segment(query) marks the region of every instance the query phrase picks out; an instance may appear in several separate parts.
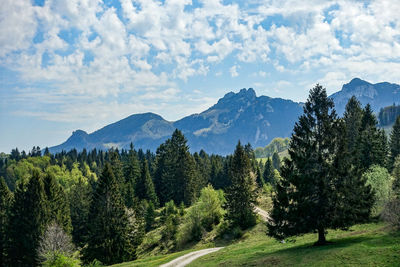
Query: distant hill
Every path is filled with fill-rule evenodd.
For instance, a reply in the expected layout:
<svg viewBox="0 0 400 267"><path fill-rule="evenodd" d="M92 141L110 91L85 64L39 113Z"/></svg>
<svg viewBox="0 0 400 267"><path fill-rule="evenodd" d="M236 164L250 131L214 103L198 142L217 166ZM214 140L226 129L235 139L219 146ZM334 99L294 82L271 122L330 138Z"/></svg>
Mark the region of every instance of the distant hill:
<svg viewBox="0 0 400 267"><path fill-rule="evenodd" d="M170 137L175 128L180 129L186 137L191 151L198 151L203 149L209 153L222 154L231 154L239 138L244 143L251 143L253 147L264 146L270 142L274 137L289 136L295 121L302 112L302 104L287 100L263 96L257 97L254 90L250 88L241 90L237 93L230 92L220 99L216 104L200 114L193 114L175 122L168 122L158 115L152 113L136 114L102 128L90 134L80 130L75 131L69 139L60 145L50 148L51 153L74 148L78 150L87 149L108 149L112 147L129 148L130 141L137 148L149 149L153 151L165 140Z"/></svg>
<svg viewBox="0 0 400 267"><path fill-rule="evenodd" d="M249 143L254 147L264 147L277 137L290 137L294 124L302 113L302 104L288 100L263 96L257 97L255 91L251 89L241 89L238 93L229 92L213 106L201 113L190 115L174 122L167 121L157 114L152 113L136 114L109 125L89 134L81 130L74 131L71 137L62 144L49 148L52 153L74 148L78 150L95 148L105 150L112 147L125 148L132 142L136 148L148 149L155 151L158 146L170 136L175 128L180 129L188 139L188 144L192 152L203 149L209 153L226 155L232 152L239 138L242 143ZM341 115L349 98L354 95L358 98L363 105L370 103L376 113L382 108L394 104L400 104L400 85L385 82L374 84L355 78L347 84L343 85L342 90L330 96L334 101L337 111Z"/></svg>
<svg viewBox="0 0 400 267"><path fill-rule="evenodd" d="M396 119L400 114L400 105L393 105L382 108L379 112L378 117L379 123L381 127L385 127L393 125Z"/></svg>
<svg viewBox="0 0 400 267"><path fill-rule="evenodd" d="M361 103L364 107L368 102L374 111L378 113L381 108L394 104L400 104L400 85L384 82L373 84L358 78L354 78L348 83L343 85L342 89L335 93L330 96L335 102L335 107L339 115L343 114L348 100L354 95Z"/></svg>
<svg viewBox="0 0 400 267"><path fill-rule="evenodd" d="M256 158L263 158L272 157L272 156L275 152L280 153L285 151L288 149L290 140L289 138L281 138L277 137L279 138L274 138L271 142L271 143L264 147L259 147L254 150Z"/></svg>

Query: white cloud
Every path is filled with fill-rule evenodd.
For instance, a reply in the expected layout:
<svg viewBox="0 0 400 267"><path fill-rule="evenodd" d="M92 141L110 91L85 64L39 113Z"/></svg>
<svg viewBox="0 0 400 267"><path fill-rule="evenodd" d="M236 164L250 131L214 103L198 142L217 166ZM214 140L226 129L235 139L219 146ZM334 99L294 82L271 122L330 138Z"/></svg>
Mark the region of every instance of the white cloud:
<svg viewBox="0 0 400 267"><path fill-rule="evenodd" d="M239 67L236 65L232 66L229 70L229 71L231 75L231 77L237 77L239 74L237 70Z"/></svg>

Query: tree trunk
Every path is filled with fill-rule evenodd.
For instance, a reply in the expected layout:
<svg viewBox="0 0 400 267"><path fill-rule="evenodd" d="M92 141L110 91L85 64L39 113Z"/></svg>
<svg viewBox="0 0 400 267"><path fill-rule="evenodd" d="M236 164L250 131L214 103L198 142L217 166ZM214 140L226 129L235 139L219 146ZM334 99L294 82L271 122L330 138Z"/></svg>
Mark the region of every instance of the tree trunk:
<svg viewBox="0 0 400 267"><path fill-rule="evenodd" d="M313 245L318 246L325 245L326 243L325 232L324 228L319 228L318 231L318 241Z"/></svg>

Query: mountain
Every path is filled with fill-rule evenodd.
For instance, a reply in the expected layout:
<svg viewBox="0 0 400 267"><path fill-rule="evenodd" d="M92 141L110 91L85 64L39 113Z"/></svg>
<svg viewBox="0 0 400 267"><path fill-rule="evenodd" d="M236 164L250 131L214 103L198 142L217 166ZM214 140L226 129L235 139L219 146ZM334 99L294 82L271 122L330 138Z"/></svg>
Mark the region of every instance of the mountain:
<svg viewBox="0 0 400 267"><path fill-rule="evenodd" d="M106 126L90 134L86 133L85 131L79 130L73 132L72 136L63 143L57 146L52 147L49 149L52 153L64 150L67 151L74 148L78 150L85 148L89 150L96 148L99 149L106 150L112 147L124 148L128 148L131 142L137 147L148 149L155 151L156 148L171 135L174 129L173 123L167 121L157 114L151 113L146 113L142 114L135 114L112 124Z"/></svg>
<svg viewBox="0 0 400 267"><path fill-rule="evenodd" d="M351 98L354 94L364 107L368 102L374 111L378 113L381 108L394 104L393 103L400 104L400 85L384 82L373 84L358 78L354 78L348 83L343 85L342 89L335 93L330 96L334 101L337 112L341 115L344 113L345 107L349 98Z"/></svg>
<svg viewBox="0 0 400 267"><path fill-rule="evenodd" d="M295 122L302 111L302 104L287 100L263 96L257 97L254 90L250 88L241 90L237 93L230 92L220 99L216 104L200 114L193 114L175 122L168 122L158 115L152 113L136 114L102 128L90 134L80 130L75 131L69 139L60 145L49 148L52 153L74 148L78 150L95 148L104 150L112 147L127 148L131 142L138 148L149 149L153 151L164 141L171 136L172 132L177 128L181 130L188 140L188 144L192 152L203 149L209 153L226 155L232 152L239 138L242 143L251 143L253 147L264 146L270 142L274 137L289 136Z"/></svg>
<svg viewBox="0 0 400 267"><path fill-rule="evenodd" d="M290 137L294 124L302 113L302 104L287 100L262 96L257 97L255 91L251 89L241 89L238 93L229 92L214 105L205 111L198 114L190 115L174 122L167 121L157 114L152 113L136 114L104 127L90 134L80 130L75 131L69 139L60 145L49 148L52 153L74 148L78 150L95 148L105 150L112 147L125 148L132 142L136 148L148 149L155 151L160 144L171 136L172 132L177 128L181 130L188 140L188 144L192 152L203 149L207 152L224 155L231 154L239 138L243 144L250 143L254 147L264 147L276 137ZM400 102L400 85L385 82L374 84L355 78L343 86L341 90L329 96L334 100L336 109L339 115L343 114L348 99L355 95L363 105L370 103L374 111L378 112L381 108Z"/></svg>

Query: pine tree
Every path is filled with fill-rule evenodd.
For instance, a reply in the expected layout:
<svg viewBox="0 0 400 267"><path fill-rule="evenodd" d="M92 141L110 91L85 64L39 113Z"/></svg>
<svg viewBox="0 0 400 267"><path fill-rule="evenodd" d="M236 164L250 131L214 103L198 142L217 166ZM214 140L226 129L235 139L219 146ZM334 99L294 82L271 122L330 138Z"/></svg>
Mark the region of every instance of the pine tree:
<svg viewBox="0 0 400 267"><path fill-rule="evenodd" d="M171 138L161 145L157 150L155 177L155 182L161 205L170 200L174 200L175 203L179 203L183 202L187 205L191 204L198 194L200 190L198 181L199 177L193 157L189 152L186 139L180 130L175 130Z"/></svg>
<svg viewBox="0 0 400 267"><path fill-rule="evenodd" d="M37 248L39 243L39 239L43 232L46 226L47 213L45 205L46 205L46 198L44 189L43 180L38 171L34 171L24 191L23 184L20 184L14 195L14 202L11 209L9 225L9 239L7 251L10 265L15 266L34 266L38 265Z"/></svg>
<svg viewBox="0 0 400 267"><path fill-rule="evenodd" d="M128 156L128 160L125 164L124 168L125 182L125 187L124 194L125 204L128 208L132 208L134 206L135 200L135 186L141 174L138 157L136 152L133 148L133 144L131 143L129 152Z"/></svg>
<svg viewBox="0 0 400 267"><path fill-rule="evenodd" d="M393 126L392 133L391 131L390 138L390 148L389 169L392 170L394 165L395 160L398 155L400 155L400 117L399 115L396 119L395 123Z"/></svg>
<svg viewBox="0 0 400 267"><path fill-rule="evenodd" d="M361 173L366 171L370 166L375 165L386 166L387 146L387 142L386 135L383 130L379 130L377 127L377 120L369 104L367 104L363 111L363 116L361 122L361 130L360 137L358 143L360 156L359 157L359 164Z"/></svg>
<svg viewBox="0 0 400 267"><path fill-rule="evenodd" d="M146 159L143 159L141 166L141 173L140 177L137 181L135 188L135 192L136 198L137 196L139 200L147 199L146 200L151 202L155 205L157 206L158 204L157 196L155 192L154 185L149 173L148 164Z"/></svg>
<svg viewBox="0 0 400 267"><path fill-rule="evenodd" d="M249 158L243 147L239 141L236 147L229 172L231 179L231 184L226 191L226 203L227 211L226 218L230 221L232 226L240 226L243 230L255 224L255 215L253 211L253 206L255 202L255 196L254 191L255 187L254 182L251 176L251 167Z"/></svg>
<svg viewBox="0 0 400 267"><path fill-rule="evenodd" d="M90 204L92 196L92 187L90 183L79 179L78 183L74 184L68 195L70 206L70 210L72 229L72 235L73 241L77 246L82 247L85 245L88 236L89 218L89 214Z"/></svg>
<svg viewBox="0 0 400 267"><path fill-rule="evenodd" d="M361 125L363 116L363 111L360 103L354 95L349 100L346 106L344 114L344 119L346 132L347 146L347 150L349 153L347 160L350 160L352 164L359 164L360 153L358 143L360 140Z"/></svg>
<svg viewBox="0 0 400 267"><path fill-rule="evenodd" d="M84 256L87 261L98 260L105 264L114 264L132 259L133 249L129 237L129 223L120 191L119 184L115 177L110 164L106 163L93 196L90 208L89 217L89 230L87 246L84 250Z"/></svg>
<svg viewBox="0 0 400 267"><path fill-rule="evenodd" d="M347 144L343 138L345 134L341 129L345 126L337 118L332 100L327 97L326 90L317 84L310 92L309 97L304 107L304 113L299 119L294 128L289 148L289 158L285 159L285 163L281 170L282 179L277 185L276 195L273 200L274 205L271 215L274 223L268 223L269 235L280 239L314 231L318 231L318 241L316 245L326 244L325 234L326 228L340 228L345 227L368 216L370 211L370 189L365 185L365 181L358 179L350 179L352 174L346 165ZM351 190L351 184L358 187L354 189L357 193L362 192L363 196L356 200L357 196ZM359 201L357 207L350 207L347 203L355 203ZM342 205L347 205L347 211Z"/></svg>
<svg viewBox="0 0 400 267"><path fill-rule="evenodd" d="M274 169L278 170L279 173L280 170L281 163L280 159L279 154L276 152L274 152L272 158L272 165Z"/></svg>
<svg viewBox="0 0 400 267"><path fill-rule="evenodd" d="M263 177L265 183L268 183L274 186L275 185L274 174L274 170L271 159L268 157L265 163Z"/></svg>
<svg viewBox="0 0 400 267"><path fill-rule="evenodd" d="M0 263L5 263L7 253L6 252L6 243L8 242L7 235L8 235L7 228L8 225L10 208L12 203L12 194L7 186L3 177L0 177Z"/></svg>
<svg viewBox="0 0 400 267"><path fill-rule="evenodd" d="M70 233L72 229L71 223L70 210L69 204L67 200L63 189L58 183L53 175L47 174L43 180L44 184L44 188L46 196L47 220L47 224L55 223L61 227L66 233Z"/></svg>

